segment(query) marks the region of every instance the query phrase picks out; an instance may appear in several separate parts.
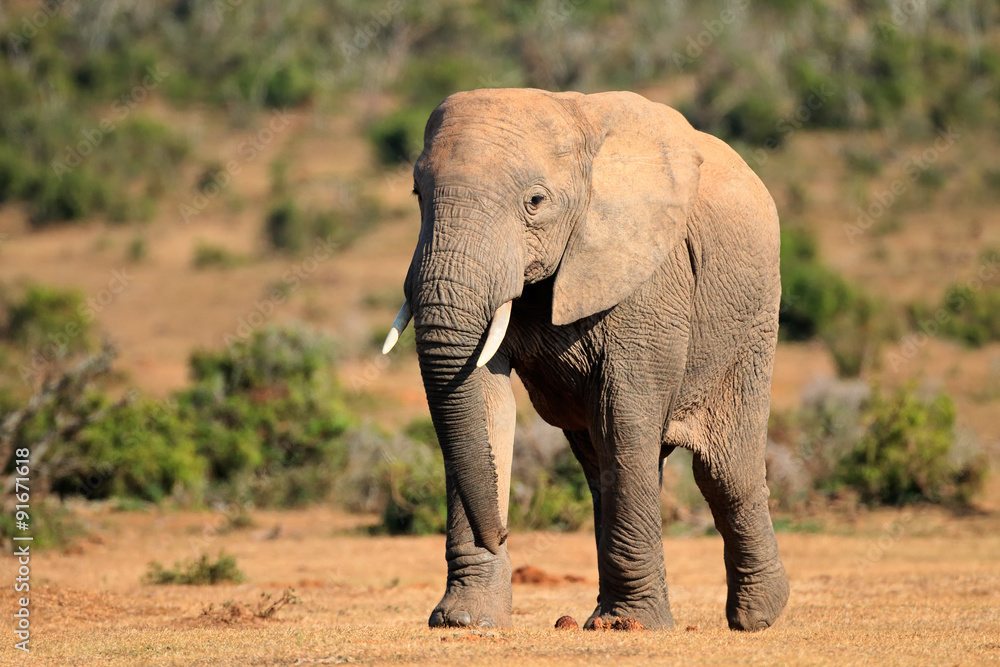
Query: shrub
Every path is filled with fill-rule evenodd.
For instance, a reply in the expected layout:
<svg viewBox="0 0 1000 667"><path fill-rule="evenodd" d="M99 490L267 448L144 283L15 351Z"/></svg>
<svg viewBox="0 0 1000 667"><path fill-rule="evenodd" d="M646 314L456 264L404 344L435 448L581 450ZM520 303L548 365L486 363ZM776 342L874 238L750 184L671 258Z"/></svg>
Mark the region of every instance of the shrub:
<svg viewBox="0 0 1000 667"><path fill-rule="evenodd" d="M592 520L593 508L589 487L581 466L569 449L565 447L557 456L550 471L538 471L533 479L528 480L529 494L522 488L519 493L512 493L509 514L510 527L529 530L554 530L571 531L579 529ZM525 480L514 480L513 487L523 484Z"/></svg>
<svg viewBox="0 0 1000 667"><path fill-rule="evenodd" d="M92 329L93 313L89 310L82 293L76 290L36 285L28 287L23 297L8 306L5 337L29 350L35 350L54 344L65 353L85 351L91 347L93 334Z"/></svg>
<svg viewBox="0 0 1000 667"><path fill-rule="evenodd" d="M904 388L888 398L876 390L865 408L863 436L840 462L831 480L831 484L842 484L857 490L865 502L897 505L918 501L967 503L980 488L985 476L985 459L956 462L950 456L955 439L954 425L955 411L952 399L942 394L927 400L919 398L912 388Z"/></svg>
<svg viewBox="0 0 1000 667"><path fill-rule="evenodd" d="M290 325L286 326L269 326L253 332L249 337L231 340L228 347L218 350L202 350L192 353L190 361L192 376L196 383L216 388L224 395L233 395L283 386L306 384L319 380L321 371L329 370L334 360L335 342L325 335L312 332L304 327Z"/></svg>
<svg viewBox="0 0 1000 667"><path fill-rule="evenodd" d="M938 308L934 310L922 304L912 304L909 310L913 326L924 331L960 340L973 347L980 347L992 341L1000 340L1000 287L982 286L975 290L971 284L958 284L948 288Z"/></svg>
<svg viewBox="0 0 1000 667"><path fill-rule="evenodd" d="M383 463L378 473L387 499L381 518L380 527L391 535L444 533L447 526L447 497L443 457L438 445L414 440L406 459L397 458Z"/></svg>
<svg viewBox="0 0 1000 667"><path fill-rule="evenodd" d="M976 447L959 443L954 430L954 405L946 395L923 398L910 386L889 394L854 381L840 381L811 387L804 397L802 410L795 414L772 418L768 451L768 482L773 498L779 505L790 507L806 499L814 492L836 495L843 491L854 493L866 503L896 505L919 502L968 504L981 487L987 470L986 458Z"/></svg>
<svg viewBox="0 0 1000 667"><path fill-rule="evenodd" d="M31 502L31 549L64 548L83 538L87 537L90 531L85 523L75 514L56 499L48 498L40 498ZM16 536L24 536L24 531L18 529L14 511L4 511L0 517L0 539L9 544L13 543L12 538Z"/></svg>
<svg viewBox="0 0 1000 667"><path fill-rule="evenodd" d="M343 437L353 421L340 402L332 380L333 344L328 338L294 327L269 327L256 332L246 340L236 340L223 351L200 351L192 355L191 366L195 385L178 395L179 413L189 425L199 454L208 461L210 482L226 495L253 500L265 505L297 505L327 496L332 480L347 463Z"/></svg>
<svg viewBox="0 0 1000 667"><path fill-rule="evenodd" d="M280 195L271 207L264 221L264 238L269 247L279 252L298 253L306 249L307 245L323 243L344 246L354 240L377 220L379 213L375 202L366 198L325 210L304 210L297 205L291 197Z"/></svg>
<svg viewBox="0 0 1000 667"><path fill-rule="evenodd" d="M92 498L115 496L158 502L170 496L185 502L198 503L208 495L209 499L266 505L295 505L327 497L346 466L347 451L344 437L353 420L342 405L332 377L332 344L325 338L296 327L270 327L257 332L219 352L196 352L192 358L193 385L164 402L141 399L115 402L93 387L92 380L108 369L112 356L85 360L79 368L49 382L11 427L16 447L47 443L38 453L40 475L60 495L77 494Z"/></svg>
<svg viewBox="0 0 1000 667"><path fill-rule="evenodd" d="M817 257L815 240L812 235L796 228L786 228L781 231L781 249L780 253L782 292L780 310L780 333L784 340L807 340L826 330L834 319L849 312L860 301L856 289L820 262Z"/></svg>
<svg viewBox="0 0 1000 667"><path fill-rule="evenodd" d="M515 448L519 453L512 474L508 525L513 528L529 530L575 530L587 524L592 518L592 503L589 488L581 467L569 449L564 437L558 430L546 425L540 428L537 422L522 425ZM391 534L443 533L447 525L447 500L443 460L430 419L413 421L405 430L412 446L398 452L380 467L379 484L387 500L378 529ZM558 442L550 442L549 434L558 435Z"/></svg>
<svg viewBox="0 0 1000 667"><path fill-rule="evenodd" d="M122 406L111 406L107 398L94 394L92 412L105 412L103 417L83 428L70 447L62 448L51 457L47 464L53 490L62 494L82 493L89 499L112 497L133 497L156 502L174 494L184 494L189 500L199 501L203 492L206 466L187 430L170 403L163 404L147 398Z"/></svg>
<svg viewBox="0 0 1000 667"><path fill-rule="evenodd" d="M239 570L235 558L221 552L216 560L212 561L208 555L203 553L198 559L175 563L174 569L166 569L159 563L155 561L151 562L146 573L142 578L142 583L158 585L174 584L187 585L213 585L223 582L240 583L246 579L245 575Z"/></svg>
<svg viewBox="0 0 1000 667"><path fill-rule="evenodd" d="M243 263L244 258L234 253L223 247L204 242L200 242L196 245L192 264L195 269L217 268L224 269L235 267Z"/></svg>
<svg viewBox="0 0 1000 667"><path fill-rule="evenodd" d="M424 129L428 118L433 107L418 107L416 108L404 108L390 114L374 122L368 130L368 137L375 150L376 156L380 164L390 166L414 161L423 148Z"/></svg>

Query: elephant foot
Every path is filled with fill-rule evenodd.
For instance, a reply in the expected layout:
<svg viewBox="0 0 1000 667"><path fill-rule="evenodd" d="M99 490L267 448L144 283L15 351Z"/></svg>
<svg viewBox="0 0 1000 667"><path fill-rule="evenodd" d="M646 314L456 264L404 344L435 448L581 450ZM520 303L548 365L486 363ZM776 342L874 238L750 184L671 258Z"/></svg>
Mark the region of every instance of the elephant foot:
<svg viewBox="0 0 1000 667"><path fill-rule="evenodd" d="M504 548L496 557L482 549L482 553L459 555L449 559L449 572L447 589L442 599L431 613L428 623L431 628L451 627L508 628L512 626L511 609L511 568L507 552Z"/></svg>
<svg viewBox="0 0 1000 667"><path fill-rule="evenodd" d="M509 603L504 604L502 600L497 600L494 592L486 590L464 589L461 593L448 591L433 611L427 624L433 628L475 627L484 628L510 628L512 623Z"/></svg>
<svg viewBox="0 0 1000 667"><path fill-rule="evenodd" d="M624 604L618 604L608 611L603 610L600 604L584 625L584 629L598 631L605 630L628 631L655 630L670 630L675 626L669 607L669 603L665 601L660 605L653 607L634 607Z"/></svg>
<svg viewBox="0 0 1000 667"><path fill-rule="evenodd" d="M760 631L769 628L776 620L786 605L789 595L789 582L782 564L779 560L775 566L757 575L744 575L730 583L726 608L727 618L730 629L742 631Z"/></svg>

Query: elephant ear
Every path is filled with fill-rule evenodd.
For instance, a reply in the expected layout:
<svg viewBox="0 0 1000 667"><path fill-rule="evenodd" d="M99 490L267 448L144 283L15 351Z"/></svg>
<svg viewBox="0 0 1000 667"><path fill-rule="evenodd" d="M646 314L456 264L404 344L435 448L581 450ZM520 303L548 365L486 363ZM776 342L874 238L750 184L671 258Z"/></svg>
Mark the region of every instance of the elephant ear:
<svg viewBox="0 0 1000 667"><path fill-rule="evenodd" d="M564 325L615 306L631 294L665 262L675 245L686 237L686 222L696 202L702 156L686 136L692 129L678 112L631 93L604 93L574 98L589 126L587 145L597 147L590 168L590 205L571 233L554 281L553 324Z"/></svg>

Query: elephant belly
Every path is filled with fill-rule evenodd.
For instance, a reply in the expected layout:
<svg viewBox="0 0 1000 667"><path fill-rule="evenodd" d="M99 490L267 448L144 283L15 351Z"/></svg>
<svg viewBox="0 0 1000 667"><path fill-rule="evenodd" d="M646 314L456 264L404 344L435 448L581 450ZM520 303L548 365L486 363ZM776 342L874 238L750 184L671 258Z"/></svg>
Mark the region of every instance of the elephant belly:
<svg viewBox="0 0 1000 667"><path fill-rule="evenodd" d="M583 399L569 382L560 382L558 377L550 374L534 372L528 369L517 369L519 376L527 390L533 406L542 419L553 426L566 430L575 431L587 430L588 424Z"/></svg>

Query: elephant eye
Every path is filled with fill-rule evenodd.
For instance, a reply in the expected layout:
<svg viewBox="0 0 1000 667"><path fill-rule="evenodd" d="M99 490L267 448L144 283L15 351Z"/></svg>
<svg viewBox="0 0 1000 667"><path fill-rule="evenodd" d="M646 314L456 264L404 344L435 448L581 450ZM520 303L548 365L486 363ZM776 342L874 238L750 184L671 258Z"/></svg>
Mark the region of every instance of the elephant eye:
<svg viewBox="0 0 1000 667"><path fill-rule="evenodd" d="M529 210L533 211L537 209L545 199L545 195L541 194L535 194L527 202Z"/></svg>

